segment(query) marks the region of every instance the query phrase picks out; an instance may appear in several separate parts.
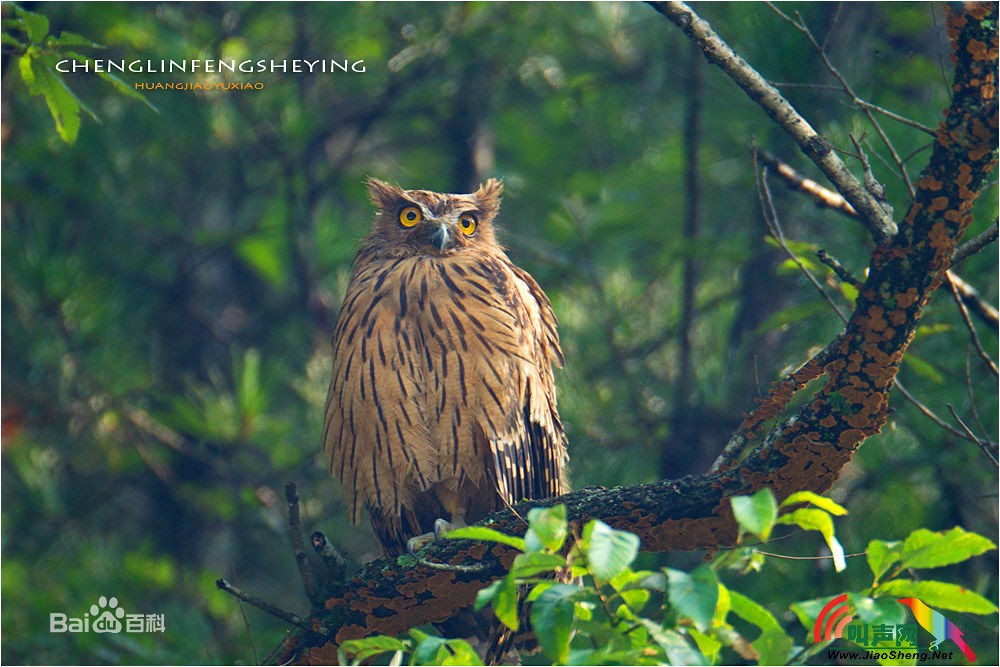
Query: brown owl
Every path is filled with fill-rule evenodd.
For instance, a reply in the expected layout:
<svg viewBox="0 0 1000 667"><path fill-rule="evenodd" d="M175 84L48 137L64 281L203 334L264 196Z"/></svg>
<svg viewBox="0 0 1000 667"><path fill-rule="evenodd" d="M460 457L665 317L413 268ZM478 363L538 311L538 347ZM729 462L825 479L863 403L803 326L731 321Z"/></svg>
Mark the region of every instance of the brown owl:
<svg viewBox="0 0 1000 667"><path fill-rule="evenodd" d="M331 471L345 486L355 523L362 508L367 509L375 532L387 556L403 554L410 539L433 532L438 519L454 524L472 523L508 504L566 493L566 440L557 411L552 365L563 365L555 318L549 299L529 274L513 264L497 241L493 223L499 208L503 183L490 179L474 193L461 195L402 189L374 179L368 180L369 195L378 211L371 231L359 250L334 334L332 376L326 406L324 442L331 456Z"/></svg>

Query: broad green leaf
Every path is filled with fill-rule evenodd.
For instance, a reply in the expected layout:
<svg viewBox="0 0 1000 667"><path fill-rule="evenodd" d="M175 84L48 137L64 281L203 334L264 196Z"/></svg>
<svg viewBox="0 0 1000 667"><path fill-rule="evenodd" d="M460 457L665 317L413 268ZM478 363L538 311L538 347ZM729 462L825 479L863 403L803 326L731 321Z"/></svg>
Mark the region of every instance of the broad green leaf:
<svg viewBox="0 0 1000 667"><path fill-rule="evenodd" d="M698 649L706 659L705 664L714 664L717 662L716 658L724 643L718 638L712 634L703 633L692 627L688 629L688 634L695 642Z"/></svg>
<svg viewBox="0 0 1000 667"><path fill-rule="evenodd" d="M475 610L482 609L486 604L491 603L496 617L509 628L516 631L519 627L518 603L519 595L519 588L516 582L513 570L501 579L495 581L477 593L475 604Z"/></svg>
<svg viewBox="0 0 1000 667"><path fill-rule="evenodd" d="M543 652L555 664L567 664L574 617L574 597L579 593L580 587L558 583L551 586L532 603L530 615L531 623Z"/></svg>
<svg viewBox="0 0 1000 667"><path fill-rule="evenodd" d="M628 568L634 560L639 551L640 541L638 536L630 532L615 530L598 519L588 524L589 532L587 536L589 545L587 556L587 562L591 572L595 579L602 582L607 582Z"/></svg>
<svg viewBox="0 0 1000 667"><path fill-rule="evenodd" d="M917 581L897 579L881 584L875 591L875 596L899 598L916 597L932 608L979 614L990 614L998 612L996 605L981 595L955 584L936 581Z"/></svg>
<svg viewBox="0 0 1000 667"><path fill-rule="evenodd" d="M636 613L640 612L650 598L650 591L637 588L620 592L619 594L626 606Z"/></svg>
<svg viewBox="0 0 1000 667"><path fill-rule="evenodd" d="M666 592L667 588L667 581L665 576L662 572L646 571L636 571L624 570L609 582L616 591L626 590L636 588Z"/></svg>
<svg viewBox="0 0 1000 667"><path fill-rule="evenodd" d="M892 598L875 598L851 593L849 598L858 616L864 623L897 625L905 622L905 609Z"/></svg>
<svg viewBox="0 0 1000 667"><path fill-rule="evenodd" d="M524 539L516 536L511 536L491 528L479 526L469 526L454 529L444 534L445 537L451 539L465 539L498 542L515 548L524 552L525 548Z"/></svg>
<svg viewBox="0 0 1000 667"><path fill-rule="evenodd" d="M19 58L19 68L21 76L31 94L43 96L55 123L58 134L68 144L73 144L76 140L80 124L80 105L75 97L60 78L30 51Z"/></svg>
<svg viewBox="0 0 1000 667"><path fill-rule="evenodd" d="M670 665L704 665L708 663L704 655L690 644L680 633L670 629L665 629L652 620L642 618L638 620L649 632L654 641L663 649L667 656Z"/></svg>
<svg viewBox="0 0 1000 667"><path fill-rule="evenodd" d="M83 46L98 49L106 48L104 46L86 38L81 35L68 31L63 31L57 36L52 36L47 42L49 46L67 47L70 46Z"/></svg>
<svg viewBox="0 0 1000 667"><path fill-rule="evenodd" d="M829 596L821 598L791 603L790 608L796 615L801 624L811 632L816 620L824 607L832 600L833 596Z"/></svg>
<svg viewBox="0 0 1000 667"><path fill-rule="evenodd" d="M783 665L787 663L794 642L784 631L772 614L765 608L751 599L730 589L729 593L732 612L747 622L759 628L762 632L751 644L760 656L759 664Z"/></svg>
<svg viewBox="0 0 1000 667"><path fill-rule="evenodd" d="M413 663L420 665L483 665L482 661L471 646L466 641L459 639L447 639L428 634L414 628L410 633L412 637L418 641L413 653Z"/></svg>
<svg viewBox="0 0 1000 667"><path fill-rule="evenodd" d="M910 353L903 357L903 363L919 377L935 384L944 384L946 380L945 376L930 362Z"/></svg>
<svg viewBox="0 0 1000 667"><path fill-rule="evenodd" d="M542 508L532 508L528 513L527 518L529 527L525 535L525 550L530 552L546 550L554 552L561 549L567 534L567 522L566 505L558 504L552 507Z"/></svg>
<svg viewBox="0 0 1000 667"><path fill-rule="evenodd" d="M794 645L794 640L783 631L764 631L750 644L759 655L758 665L784 665L788 663L789 656Z"/></svg>
<svg viewBox="0 0 1000 667"><path fill-rule="evenodd" d="M738 496L731 498L731 502L734 515L742 531L752 533L764 541L768 539L778 514L778 507L772 491L768 488L763 488L749 496Z"/></svg>
<svg viewBox="0 0 1000 667"><path fill-rule="evenodd" d="M373 636L360 639L344 641L338 648L338 655L340 664L361 664L369 658L387 652L406 651L410 647L403 641L396 638L384 636Z"/></svg>
<svg viewBox="0 0 1000 667"><path fill-rule="evenodd" d="M899 561L903 548L901 542L890 542L878 540L872 540L868 545L866 552L866 558L869 566L873 574L874 583L877 583L881 576L885 574L893 565Z"/></svg>
<svg viewBox="0 0 1000 667"><path fill-rule="evenodd" d="M781 507L787 507L799 503L809 503L836 516L846 515L848 510L831 499L809 491L800 491L790 495L781 503Z"/></svg>
<svg viewBox="0 0 1000 667"><path fill-rule="evenodd" d="M808 508L803 508L782 516L778 519L778 523L790 525L797 525L806 530L817 530L822 534L831 552L835 568L839 572L846 569L846 560L843 548L835 536L833 521L831 515L823 510Z"/></svg>
<svg viewBox="0 0 1000 667"><path fill-rule="evenodd" d="M260 415L264 408L265 400L260 380L261 374L261 356L258 350L251 348L244 353L242 363L239 369L239 384L237 389L239 404L244 423Z"/></svg>
<svg viewBox="0 0 1000 667"><path fill-rule="evenodd" d="M539 552L529 552L518 554L511 567L511 571L515 577L524 578L532 577L542 572L550 572L560 567L565 567L566 563L565 559L558 555Z"/></svg>
<svg viewBox="0 0 1000 667"><path fill-rule="evenodd" d="M900 558L902 568L933 568L958 563L996 548L995 544L988 539L975 533L965 531L959 526L945 532L934 532L924 529L919 529L910 534L904 541Z"/></svg>
<svg viewBox="0 0 1000 667"><path fill-rule="evenodd" d="M781 626L770 612L764 607L755 601L733 590L729 590L731 611L744 620L764 631L781 631Z"/></svg>
<svg viewBox="0 0 1000 667"><path fill-rule="evenodd" d="M100 78L111 84L119 93L142 102L152 110L158 113L158 110L146 97L116 75L106 72L93 72ZM74 51L66 51L65 55L79 62L93 62L92 58Z"/></svg>
<svg viewBox="0 0 1000 667"><path fill-rule="evenodd" d="M668 591L670 602L681 616L692 619L700 630L707 631L711 626L719 596L719 587L715 572L703 564L690 573L664 567L669 581Z"/></svg>
<svg viewBox="0 0 1000 667"><path fill-rule="evenodd" d="M34 44L41 44L49 32L49 20L46 16L26 10L19 6L15 5L14 10L16 14L21 20L30 41Z"/></svg>

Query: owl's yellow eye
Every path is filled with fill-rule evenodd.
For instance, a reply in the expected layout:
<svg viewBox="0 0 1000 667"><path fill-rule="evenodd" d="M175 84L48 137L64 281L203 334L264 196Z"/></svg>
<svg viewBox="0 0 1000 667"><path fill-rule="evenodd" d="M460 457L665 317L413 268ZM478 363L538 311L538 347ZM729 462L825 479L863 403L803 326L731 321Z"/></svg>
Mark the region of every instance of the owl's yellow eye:
<svg viewBox="0 0 1000 667"><path fill-rule="evenodd" d="M459 222L459 227L465 235L470 236L475 233L477 226L476 218L470 214L465 214L460 217Z"/></svg>
<svg viewBox="0 0 1000 667"><path fill-rule="evenodd" d="M413 227L422 220L422 214L419 208L412 206L408 206L400 211L399 218L400 223L405 227Z"/></svg>

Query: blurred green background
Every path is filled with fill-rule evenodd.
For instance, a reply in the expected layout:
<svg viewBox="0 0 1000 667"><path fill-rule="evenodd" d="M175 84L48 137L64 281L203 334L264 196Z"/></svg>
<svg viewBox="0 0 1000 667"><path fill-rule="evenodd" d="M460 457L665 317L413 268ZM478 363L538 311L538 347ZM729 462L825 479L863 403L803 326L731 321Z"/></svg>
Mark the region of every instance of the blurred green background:
<svg viewBox="0 0 1000 667"><path fill-rule="evenodd" d="M18 75L17 53L5 41L3 61L2 280L2 662L7 663L252 663L262 659L287 631L284 625L214 589L218 576L301 615L308 611L286 536L283 484L298 482L307 530L321 529L359 565L378 554L369 526L352 527L321 451L320 430L330 362L328 344L357 245L373 216L362 183L369 174L413 188L468 192L485 176L506 180L500 232L514 260L533 274L554 302L568 364L557 376L561 414L569 437L574 485L623 485L704 472L744 412L779 374L799 364L838 333L841 321L766 237L754 184L751 141L823 181L767 117L718 71L697 61L683 35L646 5L611 3L54 3L23 4L49 17L53 34L68 30L107 46L85 54L110 59L364 59L365 73L238 75L231 80L264 82L260 91L144 93L158 113L84 72L64 79L101 122L84 117L75 145L60 141L42 97L31 97ZM852 513L837 523L847 553L860 553L871 538L896 539L921 526L937 530L959 525L997 539L997 475L976 447L941 430L896 395L884 433L867 441L832 492ZM931 127L948 103L949 55L939 6L927 3L790 3L825 41L829 55L862 97ZM900 216L909 196L883 145L826 71L807 40L761 3L708 3L696 8L839 149L852 151L848 133L865 134L875 170ZM997 384L974 353L954 302L942 291L928 309L900 376L909 389L945 419L949 403L982 435L997 438ZM781 614L789 603L870 584L862 556L840 576L824 561L770 561L764 572L726 582ZM822 247L859 274L871 245L859 226L773 184L772 189L786 233L806 259ZM165 615L164 633L50 634L50 612L81 616L101 596L116 596L127 612ZM994 552L938 575L997 600L997 561ZM695 240L685 236L685 135L700 155L700 223ZM900 123L882 122L913 177L927 160L930 137ZM997 619L956 617L983 664L996 664ZM958 269L992 303L997 303L997 253L993 246ZM788 535L769 550L796 555L822 555L817 537ZM997 205L995 182L979 203L971 235L994 221ZM694 566L702 554L646 554L644 565ZM125 74L125 82L216 80L209 75ZM826 269L811 263L834 297L850 307ZM981 325L980 334L995 359L996 331ZM693 321L682 317L684 291L693 297ZM685 282L684 261L694 258L696 272ZM701 127L690 128L691 100Z"/></svg>

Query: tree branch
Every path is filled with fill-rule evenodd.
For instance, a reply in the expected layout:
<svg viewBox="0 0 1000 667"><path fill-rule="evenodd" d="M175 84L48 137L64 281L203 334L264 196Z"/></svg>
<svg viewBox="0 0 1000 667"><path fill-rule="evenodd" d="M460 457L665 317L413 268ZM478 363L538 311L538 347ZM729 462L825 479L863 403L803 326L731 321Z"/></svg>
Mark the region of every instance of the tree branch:
<svg viewBox="0 0 1000 667"><path fill-rule="evenodd" d="M847 325L820 359L814 358L788 381L774 386L768 398L744 419L738 437L763 443L731 469L707 475L611 490L588 488L556 499L522 504L487 518L490 527L511 534L522 534L526 526L518 516L535 506L566 502L569 518L576 526L594 517L640 536L644 549L655 551L733 545L738 534L729 499L768 486L780 500L797 490L827 491L862 442L885 424L889 393L900 363L931 294L940 286L957 242L970 221L972 204L995 164L998 137L995 89L986 90L987 82L997 81L997 8L990 2L949 12L947 25L956 59L953 100L938 130L932 157L916 182L916 195L897 233L872 253L868 275ZM454 565L482 564L481 571L429 569L407 555L392 562L381 559L372 563L347 584L328 591L324 611L312 614L308 628L293 632L274 656L278 661L333 663L337 657L337 646L345 640L378 633L392 635L418 625L444 620L473 602L477 590L504 573L515 553L504 545L445 540L431 545L424 558ZM762 437L763 427L780 419L792 395L823 374L827 382L792 415ZM662 5L675 14L692 39L705 41L705 27L683 4Z"/></svg>
<svg viewBox="0 0 1000 667"><path fill-rule="evenodd" d="M833 149L828 140L817 133L786 99L755 70L740 57L712 30L711 26L683 2L650 2L651 6L675 24L702 49L709 61L718 66L794 140L806 156L810 158L859 214L861 219L880 246L887 244L897 231L897 226L891 217L847 168Z"/></svg>

